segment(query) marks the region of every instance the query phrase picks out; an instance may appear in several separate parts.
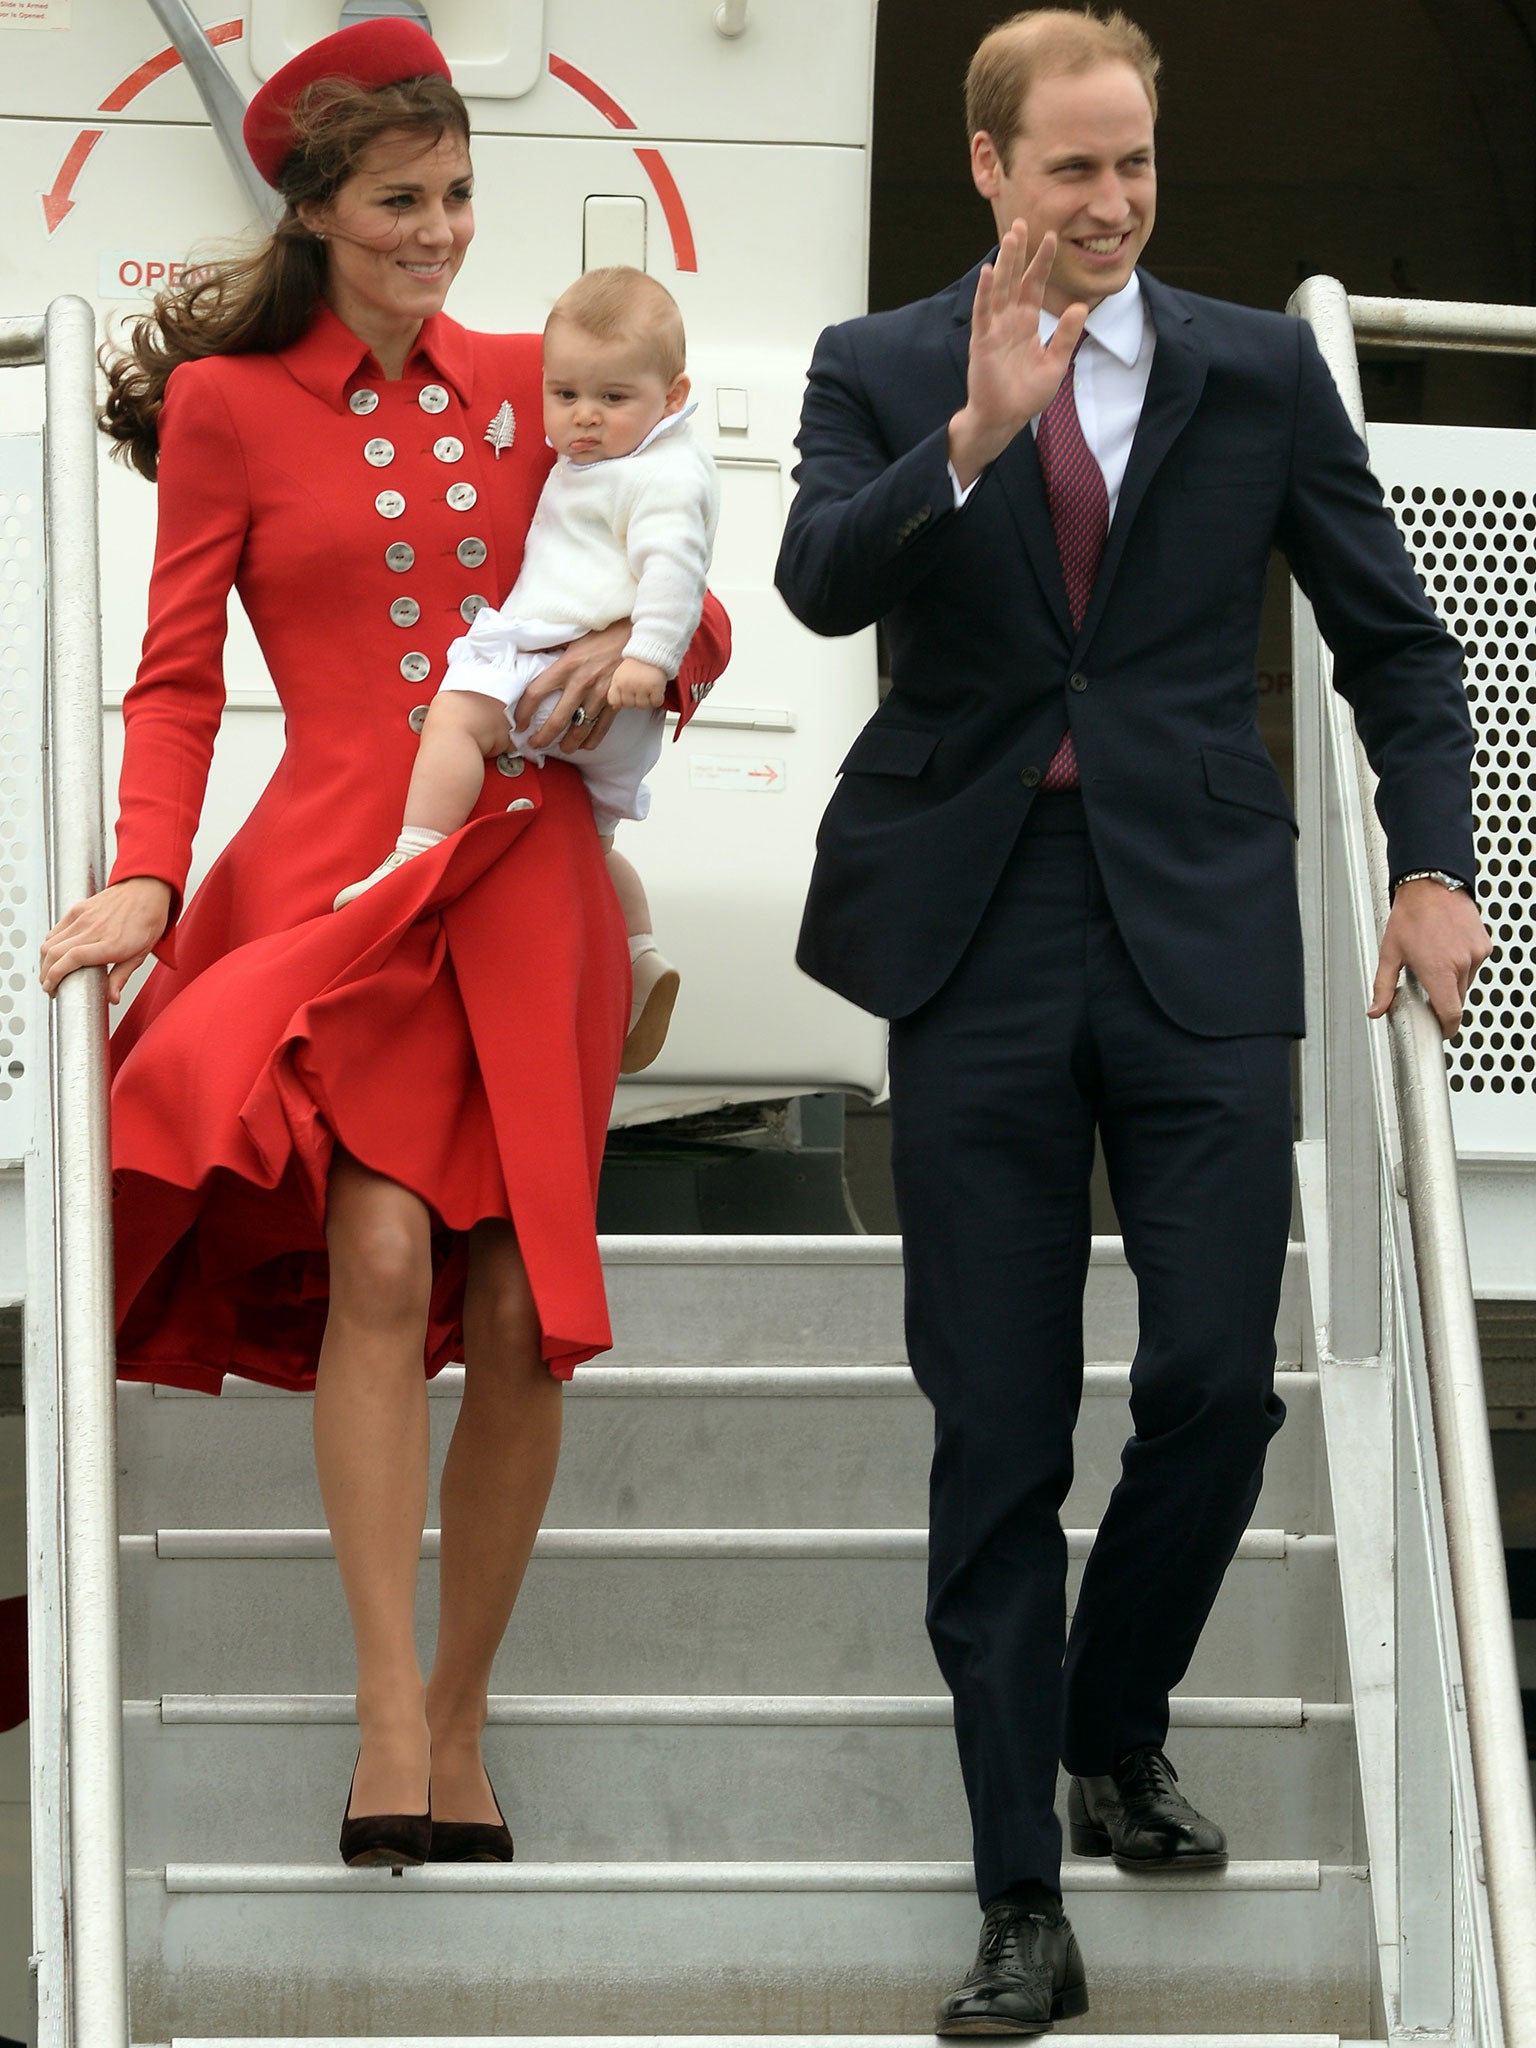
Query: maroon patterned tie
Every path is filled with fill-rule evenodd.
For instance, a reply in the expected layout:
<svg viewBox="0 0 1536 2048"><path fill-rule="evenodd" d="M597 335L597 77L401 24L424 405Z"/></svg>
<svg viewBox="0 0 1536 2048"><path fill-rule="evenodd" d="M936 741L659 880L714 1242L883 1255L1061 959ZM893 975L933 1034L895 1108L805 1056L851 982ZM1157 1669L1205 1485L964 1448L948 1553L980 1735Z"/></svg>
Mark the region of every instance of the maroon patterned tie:
<svg viewBox="0 0 1536 2048"><path fill-rule="evenodd" d="M1073 627L1080 628L1088 607L1102 554L1109 520L1108 497L1104 477L1084 437L1075 402L1075 354L1060 387L1039 421L1036 445L1057 540ZM1080 786L1073 738L1068 730L1047 769L1041 786L1048 791L1073 790Z"/></svg>

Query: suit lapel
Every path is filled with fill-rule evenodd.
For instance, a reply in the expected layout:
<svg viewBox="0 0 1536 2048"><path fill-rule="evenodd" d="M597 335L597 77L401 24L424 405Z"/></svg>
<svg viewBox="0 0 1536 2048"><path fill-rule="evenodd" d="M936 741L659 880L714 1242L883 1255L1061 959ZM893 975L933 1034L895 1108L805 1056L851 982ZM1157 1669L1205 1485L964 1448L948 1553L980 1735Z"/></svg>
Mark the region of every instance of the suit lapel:
<svg viewBox="0 0 1536 2048"><path fill-rule="evenodd" d="M1140 280L1157 338L1142 411L1078 645L1080 651L1092 635L1104 611L1136 515L1149 486L1194 411L1204 387L1209 360L1184 299L1143 272Z"/></svg>
<svg viewBox="0 0 1536 2048"><path fill-rule="evenodd" d="M1055 532L1031 429L1024 429L992 466L992 472L1022 541L1042 593L1068 640L1075 639ZM967 383L971 314L980 264L955 286L949 348L959 376L962 399Z"/></svg>

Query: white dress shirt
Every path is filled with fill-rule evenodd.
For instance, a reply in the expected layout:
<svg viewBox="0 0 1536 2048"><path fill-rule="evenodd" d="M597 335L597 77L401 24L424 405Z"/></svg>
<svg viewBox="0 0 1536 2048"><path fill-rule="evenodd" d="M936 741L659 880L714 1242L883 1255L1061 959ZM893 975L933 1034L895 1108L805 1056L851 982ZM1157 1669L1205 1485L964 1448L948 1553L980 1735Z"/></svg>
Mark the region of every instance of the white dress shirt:
<svg viewBox="0 0 1536 2048"><path fill-rule="evenodd" d="M1146 393L1156 338L1137 275L1133 274L1127 285L1091 310L1075 361L1074 398L1084 438L1104 476L1112 522ZM1041 341L1047 344L1056 331L1058 317L1043 309L1040 318ZM976 484L962 488L951 464L950 471L957 507L963 506ZM1037 435L1039 415L1029 423Z"/></svg>

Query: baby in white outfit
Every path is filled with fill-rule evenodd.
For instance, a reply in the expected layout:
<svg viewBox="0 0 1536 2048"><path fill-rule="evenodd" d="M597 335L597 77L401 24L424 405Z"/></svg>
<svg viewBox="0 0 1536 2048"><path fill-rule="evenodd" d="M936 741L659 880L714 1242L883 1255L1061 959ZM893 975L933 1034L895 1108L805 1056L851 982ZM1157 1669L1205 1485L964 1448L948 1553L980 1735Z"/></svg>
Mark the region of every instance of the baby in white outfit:
<svg viewBox="0 0 1536 2048"><path fill-rule="evenodd" d="M640 877L611 844L619 820L644 818L650 803L644 778L658 759L665 729L664 697L699 623L718 510L714 465L691 433L681 316L667 290L641 271L616 267L587 273L555 303L544 332L544 426L557 457L529 531L521 571L501 608L485 608L449 650L449 667L426 717L397 847L369 877L338 894L337 909L466 822L482 787L485 758L511 750L535 762L558 750L558 742L534 747L542 705L519 732L511 713L569 642L627 616L632 629L607 693L613 720L598 744L560 755L584 774L629 933L636 992L621 1071L638 1071L661 1051L679 979L656 947Z"/></svg>

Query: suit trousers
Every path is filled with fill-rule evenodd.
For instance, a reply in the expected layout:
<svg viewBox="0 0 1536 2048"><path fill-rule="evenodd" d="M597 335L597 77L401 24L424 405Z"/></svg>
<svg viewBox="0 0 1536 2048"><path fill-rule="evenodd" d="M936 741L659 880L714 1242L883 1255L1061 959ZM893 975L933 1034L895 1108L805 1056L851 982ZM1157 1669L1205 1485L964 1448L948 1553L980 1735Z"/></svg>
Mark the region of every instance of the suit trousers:
<svg viewBox="0 0 1536 2048"><path fill-rule="evenodd" d="M1061 1839L1053 1808L1058 1758L1075 1774L1106 1773L1129 1749L1166 1739L1169 1691L1181 1680L1259 1491L1266 1447L1285 1416L1274 1390L1274 1338L1291 1209L1290 1039L1280 1036L1201 1038L1177 1028L1152 1001L1122 942L1094 859L1080 795L1038 796L995 895L955 975L930 1002L890 1027L893 1166L905 1254L908 1356L935 1413L927 1625L940 1667L954 1696L956 1736L972 1820L980 1900L1027 1879L1059 1888ZM1066 1628L1066 1546L1058 1517L1072 1478L1072 1437L1083 1385L1083 1297L1091 1245L1089 1190L1097 1128L1138 1298L1139 1334L1131 1375L1132 1433Z"/></svg>

